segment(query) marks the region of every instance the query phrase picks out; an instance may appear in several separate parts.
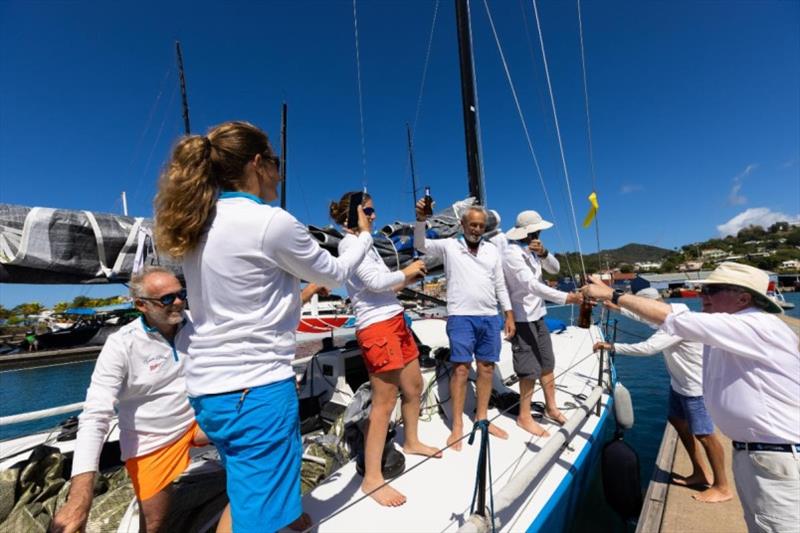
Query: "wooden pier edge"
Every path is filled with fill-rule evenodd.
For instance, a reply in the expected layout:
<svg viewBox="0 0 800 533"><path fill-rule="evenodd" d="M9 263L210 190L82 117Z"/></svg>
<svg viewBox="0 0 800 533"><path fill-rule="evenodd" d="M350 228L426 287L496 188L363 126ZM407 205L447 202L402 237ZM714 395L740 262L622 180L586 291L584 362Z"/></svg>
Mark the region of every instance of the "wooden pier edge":
<svg viewBox="0 0 800 533"><path fill-rule="evenodd" d="M661 529L661 525L666 505L667 496L670 484L678 437L677 433L670 423L666 426L659 449L650 483L646 492L642 509L635 533L658 533Z"/></svg>

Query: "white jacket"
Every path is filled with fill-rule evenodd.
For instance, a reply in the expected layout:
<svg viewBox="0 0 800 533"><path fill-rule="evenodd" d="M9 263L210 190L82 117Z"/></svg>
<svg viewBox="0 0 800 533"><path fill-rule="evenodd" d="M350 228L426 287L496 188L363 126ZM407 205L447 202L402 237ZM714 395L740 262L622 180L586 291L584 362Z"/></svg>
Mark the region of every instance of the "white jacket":
<svg viewBox="0 0 800 533"><path fill-rule="evenodd" d="M353 275L347 280L346 288L351 301L356 319L356 329L362 329L368 326L391 318L403 312L403 307L397 298L395 292L395 287L401 286L405 280L405 275L400 271L392 272L386 265L374 247L371 247ZM340 256L353 246L357 246L359 242L355 235L348 233L340 242L338 248Z"/></svg>
<svg viewBox="0 0 800 533"><path fill-rule="evenodd" d="M300 279L329 287L343 286L373 243L369 233L360 233L354 245L337 259L321 248L305 227L284 210L264 204L257 197L244 193L223 193L216 204L216 214L200 244L184 258L183 267L195 329L191 342L186 368L187 390L191 397L229 392L264 385L294 377L291 363L295 355L295 335L301 314Z"/></svg>
<svg viewBox="0 0 800 533"><path fill-rule="evenodd" d="M512 310L504 278L501 256L497 247L487 240L481 240L476 256L470 252L462 237L430 240L426 241L424 224L417 224L414 229L415 248L433 257L442 257L447 283L447 311L449 316L496 316L498 312L498 303L503 312Z"/></svg>
<svg viewBox="0 0 800 533"><path fill-rule="evenodd" d="M195 417L187 397L183 370L188 340L193 330L189 318L176 333L173 346L156 330L147 326L142 319L133 321L109 336L97 360L87 393L83 411L79 418L79 426L71 475L97 471L100 453L117 408L122 461L147 454L173 442L185 434Z"/></svg>
<svg viewBox="0 0 800 533"><path fill-rule="evenodd" d="M527 246L523 246L515 242L508 242L504 249L503 264L504 274L516 322L532 322L538 320L547 314L544 299L559 304L566 304L567 293L553 288L542 281L542 270L555 274L559 272L559 263L553 254L549 254L543 259L528 251Z"/></svg>

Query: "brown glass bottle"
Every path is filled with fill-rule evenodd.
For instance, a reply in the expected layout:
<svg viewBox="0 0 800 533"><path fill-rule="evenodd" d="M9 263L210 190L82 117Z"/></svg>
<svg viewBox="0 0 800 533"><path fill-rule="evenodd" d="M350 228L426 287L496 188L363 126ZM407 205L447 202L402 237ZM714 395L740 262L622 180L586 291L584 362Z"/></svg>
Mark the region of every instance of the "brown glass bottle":
<svg viewBox="0 0 800 533"><path fill-rule="evenodd" d="M580 328L589 329L592 323L592 314L593 306L591 302L587 299L585 299L580 306L578 321L577 325Z"/></svg>

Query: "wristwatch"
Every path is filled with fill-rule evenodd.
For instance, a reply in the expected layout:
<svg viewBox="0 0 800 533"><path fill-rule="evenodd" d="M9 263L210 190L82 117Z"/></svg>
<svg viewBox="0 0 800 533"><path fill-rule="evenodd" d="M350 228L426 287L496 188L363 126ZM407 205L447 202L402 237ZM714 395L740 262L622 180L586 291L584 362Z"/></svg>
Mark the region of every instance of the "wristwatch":
<svg viewBox="0 0 800 533"><path fill-rule="evenodd" d="M615 305L619 305L618 301L621 296L625 294L624 292L616 288L613 292L611 299L611 303Z"/></svg>

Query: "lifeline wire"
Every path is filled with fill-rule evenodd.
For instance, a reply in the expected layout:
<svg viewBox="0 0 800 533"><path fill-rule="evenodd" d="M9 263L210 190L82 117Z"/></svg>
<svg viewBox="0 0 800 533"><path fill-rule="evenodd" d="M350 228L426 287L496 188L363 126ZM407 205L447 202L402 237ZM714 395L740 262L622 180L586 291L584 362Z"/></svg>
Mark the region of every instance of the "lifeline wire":
<svg viewBox="0 0 800 533"><path fill-rule="evenodd" d="M570 182L560 130L552 87L543 39L536 0L532 0L533 7L536 20L537 28L543 60L544 67L555 125L560 152L562 164L571 212L574 229L577 241L578 251L580 258L581 266L584 277L586 280L586 272L578 229Z"/></svg>
<svg viewBox="0 0 800 533"><path fill-rule="evenodd" d="M506 76L518 113L528 146L531 155L541 184L545 199L549 209L552 218L555 219L555 213L546 187L541 169L537 158L516 91L492 17L487 0L483 0L489 22L505 72ZM564 248L564 242L559 227L555 226L560 245ZM567 259L567 265L571 278L575 279L569 260Z"/></svg>
<svg viewBox="0 0 800 533"><path fill-rule="evenodd" d="M359 38L356 0L353 0L353 9L354 31L356 58L358 97L360 121L361 148L362 162L362 186L366 191L367 181L367 170L365 136L365 125L363 107L360 58Z"/></svg>

